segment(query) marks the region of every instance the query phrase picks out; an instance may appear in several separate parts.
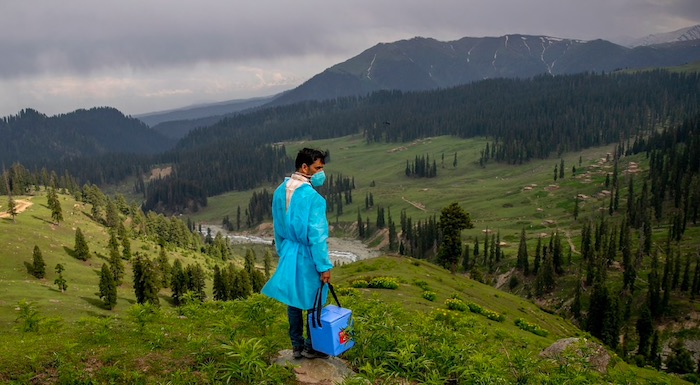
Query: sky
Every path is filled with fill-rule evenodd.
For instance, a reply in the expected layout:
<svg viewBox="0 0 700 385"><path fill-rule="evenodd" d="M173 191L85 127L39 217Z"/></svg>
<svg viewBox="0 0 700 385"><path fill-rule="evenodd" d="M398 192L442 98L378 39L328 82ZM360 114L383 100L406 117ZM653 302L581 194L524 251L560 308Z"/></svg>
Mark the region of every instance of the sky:
<svg viewBox="0 0 700 385"><path fill-rule="evenodd" d="M700 24L700 4L695 0L348 0L100 0L0 0L0 116L15 115L23 108L32 108L49 115L71 112L77 109L104 106L115 107L129 116L199 104L272 95L295 87L331 66L344 61L379 43L387 43L418 36L450 41L465 37L501 36L516 33L588 40L600 38L614 41L623 37L639 38L651 34L668 32Z"/></svg>

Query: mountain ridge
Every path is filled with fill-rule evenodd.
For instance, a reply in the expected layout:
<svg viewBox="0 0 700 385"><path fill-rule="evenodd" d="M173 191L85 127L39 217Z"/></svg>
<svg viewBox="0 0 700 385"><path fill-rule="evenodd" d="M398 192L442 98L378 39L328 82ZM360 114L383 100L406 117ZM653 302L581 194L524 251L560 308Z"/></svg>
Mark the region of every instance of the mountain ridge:
<svg viewBox="0 0 700 385"><path fill-rule="evenodd" d="M514 78L528 78L542 74L559 75L586 72L610 72L621 69L645 68L684 64L700 60L700 40L688 40L682 42L632 48L625 47L602 39L588 40L568 39L538 35L509 34L498 37L466 37L452 41L439 41L432 38L416 37L391 43L380 43L341 63L335 65L316 75L301 85L270 102L267 106L287 104L307 100L323 100L351 96L358 96L381 90L417 91L451 87L486 79L505 77Z"/></svg>
<svg viewBox="0 0 700 385"><path fill-rule="evenodd" d="M68 113L50 116L33 109L22 110L18 114L0 119L0 134L4 139L0 145L0 160L8 165L17 162L25 164L34 164L34 162L67 160L78 157L92 156L115 153L152 154L168 150L175 142L151 129L138 119L126 116L117 109L110 107L95 107L90 109L81 109Z"/></svg>

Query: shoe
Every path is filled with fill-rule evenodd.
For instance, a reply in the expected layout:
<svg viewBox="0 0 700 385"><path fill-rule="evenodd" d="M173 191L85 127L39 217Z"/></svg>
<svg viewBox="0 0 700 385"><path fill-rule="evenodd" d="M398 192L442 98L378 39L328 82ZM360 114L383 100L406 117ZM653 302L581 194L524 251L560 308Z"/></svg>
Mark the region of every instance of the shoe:
<svg viewBox="0 0 700 385"><path fill-rule="evenodd" d="M307 358L308 359L315 359L317 358L326 359L330 357L329 355L315 350L311 348L305 348L302 352L303 357Z"/></svg>
<svg viewBox="0 0 700 385"><path fill-rule="evenodd" d="M295 359L299 359L303 358L303 354L302 353L304 349L305 348L299 347L294 347L293 350L293 358Z"/></svg>

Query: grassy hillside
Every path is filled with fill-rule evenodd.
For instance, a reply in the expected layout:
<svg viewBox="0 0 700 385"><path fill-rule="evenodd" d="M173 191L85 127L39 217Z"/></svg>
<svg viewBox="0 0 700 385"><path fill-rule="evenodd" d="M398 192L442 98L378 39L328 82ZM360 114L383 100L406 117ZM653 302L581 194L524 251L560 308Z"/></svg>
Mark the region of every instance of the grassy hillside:
<svg viewBox="0 0 700 385"><path fill-rule="evenodd" d="M633 367L613 355L606 374L597 373L587 362L589 352L580 357L573 353L554 359L540 358L539 352L560 338L586 335L558 316L545 313L528 301L465 278L458 277L423 261L388 256L341 266L334 271L334 280L343 305L354 310L356 346L344 355L360 378L376 384L394 383L403 377L411 383L554 383L655 383L679 384L684 382L674 377L650 370ZM284 306L259 294L244 301L192 303L176 309L164 306L160 309L142 305L126 306L106 317L93 305L95 312L71 321L68 310L75 309L72 303L62 302L66 315L41 320L39 331L22 333L15 328L3 327L0 351L0 381L7 383L225 383L246 384L252 383L293 384L292 369L267 364L278 350L288 348L287 326ZM455 298L479 305L486 311L496 312L501 318L495 321L480 313L447 309L446 300ZM397 284L395 289L351 288L359 278L369 279L384 276ZM547 333L541 336L515 326L516 319L523 319ZM35 307L41 318L52 312L39 294ZM432 301L422 297L425 289L436 294ZM349 379L347 384L360 383ZM3 307L3 313L13 310Z"/></svg>
<svg viewBox="0 0 700 385"><path fill-rule="evenodd" d="M192 303L179 308L171 307L168 290L161 290L161 309L135 304L129 264L115 310L104 310L97 296L99 268L105 261L108 232L89 217L90 207L59 194L65 220L57 226L52 223L44 194L14 198L33 203L15 219L0 218L0 293L0 382L29 383L291 383L291 370L268 366L269 359L288 345L284 307L258 294L244 301ZM538 353L559 339L569 337L589 337L564 317L540 309L559 306L571 296L572 277L559 280L557 292L538 305L524 298L525 286L517 286L512 295L419 260L392 255L336 267L333 277L344 305L355 310L357 347L345 354L354 370L372 383L391 383L402 377L413 383L651 383L684 383L674 376L632 366L613 354L607 374L596 373L587 361L587 355L566 354L558 359L542 359ZM357 136L319 142L288 144L290 155L305 145L330 150L331 158L326 171L355 177L354 203L346 207L335 228L336 233L351 234L358 209L374 223L377 206L389 207L396 222L402 209L415 220L439 214L441 208L456 200L469 212L476 227L463 233L466 242L483 237L485 228L499 230L508 259L499 266L493 278L510 270L521 228L526 227L531 244L540 234L563 228L577 248L580 223L572 218L573 197L580 193L591 197L582 203L580 218L597 216L601 208L607 208L609 197L596 198L612 165L603 161L611 149L601 148L565 156L566 177L554 184L553 173L560 160L537 161L518 166L487 164L484 169L474 162L486 141L439 137L402 146L366 144ZM209 207L194 218L198 222L218 223L225 214L234 218L237 206L245 207L252 191L211 198ZM405 162L427 154L438 163L438 178L414 179L404 176ZM34 245L40 247L47 265L47 279L37 280L27 273L23 262L30 262ZM84 232L93 256L86 263L71 257L76 227ZM180 258L184 264L199 263L210 269L216 262L201 254L170 247L169 259ZM132 240L132 249L154 259L159 249L152 241ZM53 267L62 262L69 290L62 294L55 289ZM393 290L363 287L379 276L398 286ZM39 332L21 332L33 309L39 324ZM364 196L371 191L376 206L365 211ZM448 303L472 306L474 310L448 310ZM625 170L629 162L645 163L642 157L623 159L620 167ZM519 318L541 335L515 325ZM657 226L654 233L661 241L666 229ZM690 239L698 239L697 227L690 227ZM24 313L18 304L23 300L31 301ZM578 255L567 269L574 272ZM445 153L445 168L441 167L441 153ZM5 206L8 197L0 197L0 205ZM206 287L211 299L211 280Z"/></svg>
<svg viewBox="0 0 700 385"><path fill-rule="evenodd" d="M107 263L109 234L105 227L90 218L90 205L75 201L72 196L59 194L64 220L58 225L52 223L51 212L47 206L47 199L42 190L31 196L16 196L14 200L27 202L28 207L18 215L13 223L12 218L4 217L0 219L0 242L3 246L0 256L0 332L11 329L17 315L15 308L21 299L34 302L41 307L44 316L59 317L68 321L74 321L85 316L108 316L120 313L135 303L131 265L126 261L124 282L118 289L118 300L116 308L111 311L103 309L98 295L99 274L102 263ZM181 260L184 266L198 263L206 267L212 267L215 262L199 253L167 246L165 250L171 263L177 258ZM38 280L29 274L24 264L32 262L32 254L35 244L41 250L46 266L46 278ZM131 251L155 260L159 252L159 246L154 242L139 239L131 240ZM75 242L75 230L81 228L89 247L91 256L87 261L80 261L71 255ZM65 267L63 274L69 287L65 293L60 293L53 281L57 277L55 266L60 263ZM169 292L163 289L160 300L165 306L169 304ZM0 197L0 211L6 212L7 196ZM242 256L246 252L240 247L236 254ZM211 283L206 288L211 295ZM256 255L263 256L259 249Z"/></svg>

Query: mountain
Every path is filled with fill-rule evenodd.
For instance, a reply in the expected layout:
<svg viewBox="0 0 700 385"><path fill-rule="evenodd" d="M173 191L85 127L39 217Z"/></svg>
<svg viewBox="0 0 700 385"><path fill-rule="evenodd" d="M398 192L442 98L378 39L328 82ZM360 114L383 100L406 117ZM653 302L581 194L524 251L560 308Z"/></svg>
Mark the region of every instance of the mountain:
<svg viewBox="0 0 700 385"><path fill-rule="evenodd" d="M266 104L276 97L276 95L265 97L226 101L222 102L193 106L172 110L148 113L134 116L148 125L156 131L167 137L174 139L180 139L193 129L199 127L203 127L211 125L223 118L253 108Z"/></svg>
<svg viewBox="0 0 700 385"><path fill-rule="evenodd" d="M113 153L154 154L167 150L174 145L174 141L153 130L137 119L123 115L120 111L106 106L87 110L82 109L69 113L50 117L32 109L21 110L17 115L0 118L0 137L4 138L0 144L0 160L7 165L17 162L27 165L37 164L47 161L52 162L86 156L92 156Z"/></svg>
<svg viewBox="0 0 700 385"><path fill-rule="evenodd" d="M696 40L700 40L700 25L689 27L666 33L655 34L651 34L641 38L630 41L627 45L631 47L647 46L668 43L680 42Z"/></svg>
<svg viewBox="0 0 700 385"><path fill-rule="evenodd" d="M408 40L379 44L344 62L336 65L315 76L303 84L275 99L270 105L281 105L307 100L322 100L340 97L362 95L379 90L392 90L413 91L446 88L491 78L528 78L542 74L560 75L587 72L609 72L624 68L642 68L677 65L700 60L700 40L693 40L634 48L629 48L603 40L584 41L543 36L519 35L506 35L500 37L464 38L454 41L444 42L433 39L418 37Z"/></svg>

